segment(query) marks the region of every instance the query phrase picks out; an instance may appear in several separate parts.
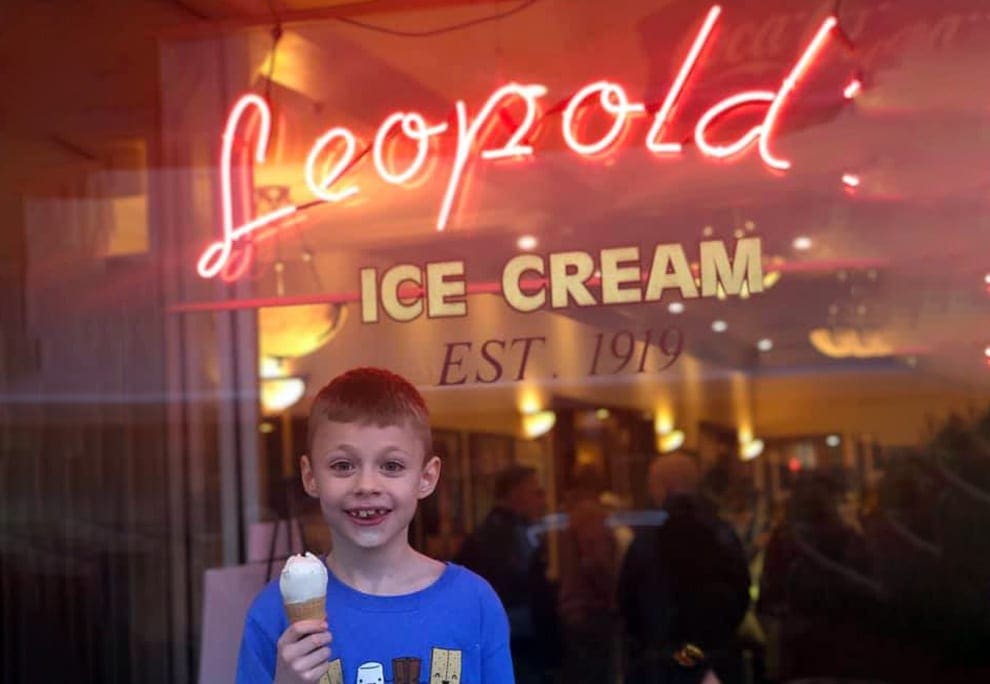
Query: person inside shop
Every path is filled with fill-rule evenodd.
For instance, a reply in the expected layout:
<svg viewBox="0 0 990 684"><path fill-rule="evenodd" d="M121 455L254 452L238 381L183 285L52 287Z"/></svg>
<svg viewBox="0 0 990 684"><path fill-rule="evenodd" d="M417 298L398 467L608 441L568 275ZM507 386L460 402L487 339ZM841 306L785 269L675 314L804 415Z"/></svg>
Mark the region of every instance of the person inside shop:
<svg viewBox="0 0 990 684"><path fill-rule="evenodd" d="M649 466L648 489L651 500L668 516L659 526L640 528L624 560L619 577L618 602L627 638L626 682L644 684L719 681L730 684L741 681L741 656L736 640L736 631L748 610L750 581L745 552L732 526L719 518L710 502L699 493L700 470L694 459L682 452L658 456Z"/></svg>
<svg viewBox="0 0 990 684"><path fill-rule="evenodd" d="M778 640L774 650L781 655L775 668L778 678L830 677L873 678L879 653L873 621L880 612L882 589L872 576L872 565L863 536L842 515L839 509L841 488L834 479L823 473L810 472L799 475L794 483L784 518L772 531L766 553L757 608L761 621Z"/></svg>
<svg viewBox="0 0 990 684"><path fill-rule="evenodd" d="M546 499L536 471L530 467L514 465L498 473L494 480L494 505L482 522L465 541L455 560L490 582L506 609L509 619L512 651L515 663L516 679L519 684L528 684L548 681L559 658L558 632L554 601L556 590L547 579L546 549L542 539L535 531L534 525L545 513Z"/></svg>
<svg viewBox="0 0 990 684"><path fill-rule="evenodd" d="M564 498L568 524L559 537L559 589L558 606L563 638L562 677L569 684L595 684L614 681L613 668L616 660L613 654L616 637L616 615L615 604L619 541L608 520L611 511L602 502L605 478L599 467L587 465L579 468Z"/></svg>
<svg viewBox="0 0 990 684"><path fill-rule="evenodd" d="M307 494L317 500L333 538L332 551L324 558L291 556L281 578L268 584L251 604L244 625L236 678L239 684L315 682L328 673L331 682L421 682L421 673L430 679L498 684L513 682L508 619L498 596L486 581L460 565L439 562L414 550L409 543L409 528L419 502L435 491L442 465L433 453L428 411L422 396L407 380L386 370L359 367L335 378L317 394L309 413L307 453L300 458L302 483ZM323 618L300 619L299 607L314 608ZM305 582L284 582L290 575Z"/></svg>

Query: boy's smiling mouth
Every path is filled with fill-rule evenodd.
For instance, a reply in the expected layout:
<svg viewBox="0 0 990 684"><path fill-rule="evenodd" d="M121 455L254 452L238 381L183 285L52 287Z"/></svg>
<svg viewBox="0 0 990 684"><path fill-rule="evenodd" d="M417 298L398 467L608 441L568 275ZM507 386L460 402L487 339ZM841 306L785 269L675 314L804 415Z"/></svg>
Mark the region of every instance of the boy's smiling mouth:
<svg viewBox="0 0 990 684"><path fill-rule="evenodd" d="M344 511L355 523L366 525L372 525L381 522L392 510L388 508L379 508L364 507L347 509Z"/></svg>

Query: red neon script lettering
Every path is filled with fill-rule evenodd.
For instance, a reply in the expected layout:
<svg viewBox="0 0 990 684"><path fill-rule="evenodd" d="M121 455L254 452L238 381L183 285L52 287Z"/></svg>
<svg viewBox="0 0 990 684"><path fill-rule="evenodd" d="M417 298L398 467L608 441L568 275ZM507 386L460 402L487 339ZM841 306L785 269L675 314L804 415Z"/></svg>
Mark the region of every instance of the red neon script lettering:
<svg viewBox="0 0 990 684"><path fill-rule="evenodd" d="M645 112L645 106L641 103L630 103L625 90L617 84L604 80L587 85L576 93L570 100L563 114L562 130L565 143L576 153L583 156L593 156L605 152L618 141L620 135L628 125L630 115ZM599 103L603 110L613 117L613 122L608 132L595 143L584 143L578 140L575 131L575 118L587 98L597 92Z"/></svg>
<svg viewBox="0 0 990 684"><path fill-rule="evenodd" d="M255 150L255 161L263 164L270 134L271 114L266 102L256 94L243 95L235 104L227 120L222 140L222 149L220 165L223 236L221 240L213 242L204 250L197 263L197 271L203 278L212 278L222 270L230 258L235 243L262 227L294 213L297 208L292 205L283 207L239 226L234 226L232 184L233 149L239 124L249 108L255 108L259 117L259 130ZM249 200L242 198L246 205L250 204Z"/></svg>
<svg viewBox="0 0 990 684"><path fill-rule="evenodd" d="M682 145L678 143L663 142L661 138L687 81L697 62L704 46L710 36L721 13L721 7L715 5L709 12L703 25L690 49L688 54L679 71L661 107L657 112L646 139L646 146L652 152L660 154L678 154L682 152Z"/></svg>
<svg viewBox="0 0 990 684"><path fill-rule="evenodd" d="M766 115L759 140L760 155L766 165L779 170L788 170L791 166L791 162L774 156L770 149L770 140L777 122L781 110L800 80L807 72L830 36L833 28L837 25L837 19L831 15L823 23L794 68L785 79Z"/></svg>
<svg viewBox="0 0 990 684"><path fill-rule="evenodd" d="M539 84L520 85L512 83L502 87L493 93L479 111L469 125L467 121L467 111L465 102L460 100L455 103L457 119L457 146L451 174L437 220L437 231L443 231L447 224L463 175L471 154L479 140L478 133L502 101L514 97L522 98L527 104L527 122L536 117L531 115L536 106L536 99L547 93L547 88ZM503 156L524 156L531 155L533 151L531 146L518 144L523 135L516 135L500 150L492 151L499 153L506 152ZM480 154L484 158L485 150Z"/></svg>
<svg viewBox="0 0 990 684"><path fill-rule="evenodd" d="M409 113L397 112L386 118L379 128L375 138L373 150L373 159L376 170L381 178L386 182L395 185L402 185L416 176L424 166L429 149L429 137L443 133L448 127L448 123L441 123L432 127L428 127L423 116L414 112ZM397 174L391 171L385 161L384 150L386 142L396 124L400 124L403 135L417 144L416 156L405 171Z"/></svg>
<svg viewBox="0 0 990 684"><path fill-rule="evenodd" d="M763 129L762 123L753 127L732 144L719 146L711 144L707 139L706 132L709 126L715 121L735 109L755 104L766 103L772 103L776 97L776 93L769 91L747 91L727 98L711 108L700 117L695 128L694 138L697 145L702 154L717 159L724 159L740 153L757 140Z"/></svg>
<svg viewBox="0 0 990 684"><path fill-rule="evenodd" d="M251 163L263 163L271 134L271 113L264 99L255 94L244 95L234 104L224 126L220 163L222 218L222 238L207 246L196 264L201 277L235 278L246 270L258 236L243 240L259 229L312 205L324 203L339 204L362 191L357 184L343 180L364 154L370 151L375 172L385 184L415 188L426 182L438 162L439 136L456 136L450 173L435 222L438 232L446 228L460 196L468 194L470 168L478 161L534 158L533 133L557 113L564 145L578 155L601 162L605 154L619 147L638 116L646 113L646 104L632 101L620 84L604 79L590 83L543 113L540 100L549 92L545 85L511 83L495 90L471 117L464 99L455 101L454 123L442 121L429 125L423 115L414 111L398 111L387 116L379 126L368 150L348 127L334 127L321 134L308 152L303 170L304 179L316 202L287 206L254 218ZM693 136L701 156L724 160L758 145L761 161L769 168L785 171L793 165L771 149L785 109L827 45L838 22L830 16L821 23L777 90L755 89L729 95L703 112L693 126ZM671 140L669 128L721 17L722 7L714 4L708 11L646 133L643 143L651 154L682 154L682 145ZM732 140L716 142L712 129L731 114L746 108L759 108L757 120ZM858 78L845 85L844 98L854 98L863 87ZM855 188L859 179L849 174L842 180L847 188ZM498 126L506 126L508 136L492 135ZM405 150L415 147L414 154L395 154L400 145ZM282 222L270 230L285 228Z"/></svg>
<svg viewBox="0 0 990 684"><path fill-rule="evenodd" d="M336 127L328 131L317 140L308 154L304 171L307 185L314 196L328 203L339 203L359 192L359 188L356 184L337 191L329 190L330 186L338 180L348 168L353 161L357 148L357 140L351 131L342 127ZM316 171L316 166L323 151L338 139L343 141L346 150L337 160L333 167L324 174L322 178L317 178Z"/></svg>
<svg viewBox="0 0 990 684"><path fill-rule="evenodd" d="M784 80L780 89L776 92L759 90L740 93L729 97L716 104L700 117L695 128L695 141L702 153L713 158L722 159L739 153L758 141L761 158L767 166L779 170L788 170L792 162L777 157L770 151L770 142L781 111L799 82L810 68L824 46L837 21L834 17L829 17L822 24L794 67ZM737 108L760 103L770 103L762 123L752 128L732 144L721 146L710 144L705 132L713 122Z"/></svg>

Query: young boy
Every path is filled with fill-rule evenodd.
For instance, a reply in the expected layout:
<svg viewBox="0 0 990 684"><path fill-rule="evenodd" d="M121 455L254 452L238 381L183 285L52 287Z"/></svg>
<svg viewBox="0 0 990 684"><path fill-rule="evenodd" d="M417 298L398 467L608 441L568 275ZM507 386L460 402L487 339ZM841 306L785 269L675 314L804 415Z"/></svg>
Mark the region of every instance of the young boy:
<svg viewBox="0 0 990 684"><path fill-rule="evenodd" d="M409 527L419 501L430 495L437 486L442 463L432 452L428 410L419 392L406 380L386 370L359 367L336 378L317 394L308 419L308 453L300 458L304 491L318 500L334 541L327 559L326 621L302 620L289 626L277 580L270 583L253 602L246 619L238 663L238 684L317 682L328 671L331 684L417 684L449 682L460 684L513 684L507 616L496 594L484 580L459 565L442 563L415 551L408 542Z"/></svg>

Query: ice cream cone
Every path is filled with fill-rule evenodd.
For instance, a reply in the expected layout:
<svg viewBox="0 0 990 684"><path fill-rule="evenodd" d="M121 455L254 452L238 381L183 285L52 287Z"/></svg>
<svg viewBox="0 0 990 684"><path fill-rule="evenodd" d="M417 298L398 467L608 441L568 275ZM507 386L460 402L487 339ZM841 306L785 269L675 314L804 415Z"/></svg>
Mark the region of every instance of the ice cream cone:
<svg viewBox="0 0 990 684"><path fill-rule="evenodd" d="M326 567L322 561L311 553L303 555L290 556L282 571L279 584L285 610L291 624L303 620L326 620L326 595L328 576ZM339 659L330 663L330 670L320 678L320 684L342 684L342 671Z"/></svg>
<svg viewBox="0 0 990 684"><path fill-rule="evenodd" d="M288 603L284 604L285 610L290 622L293 623L303 620L323 620L326 618L325 605L325 596L318 596L318 597L298 603Z"/></svg>

